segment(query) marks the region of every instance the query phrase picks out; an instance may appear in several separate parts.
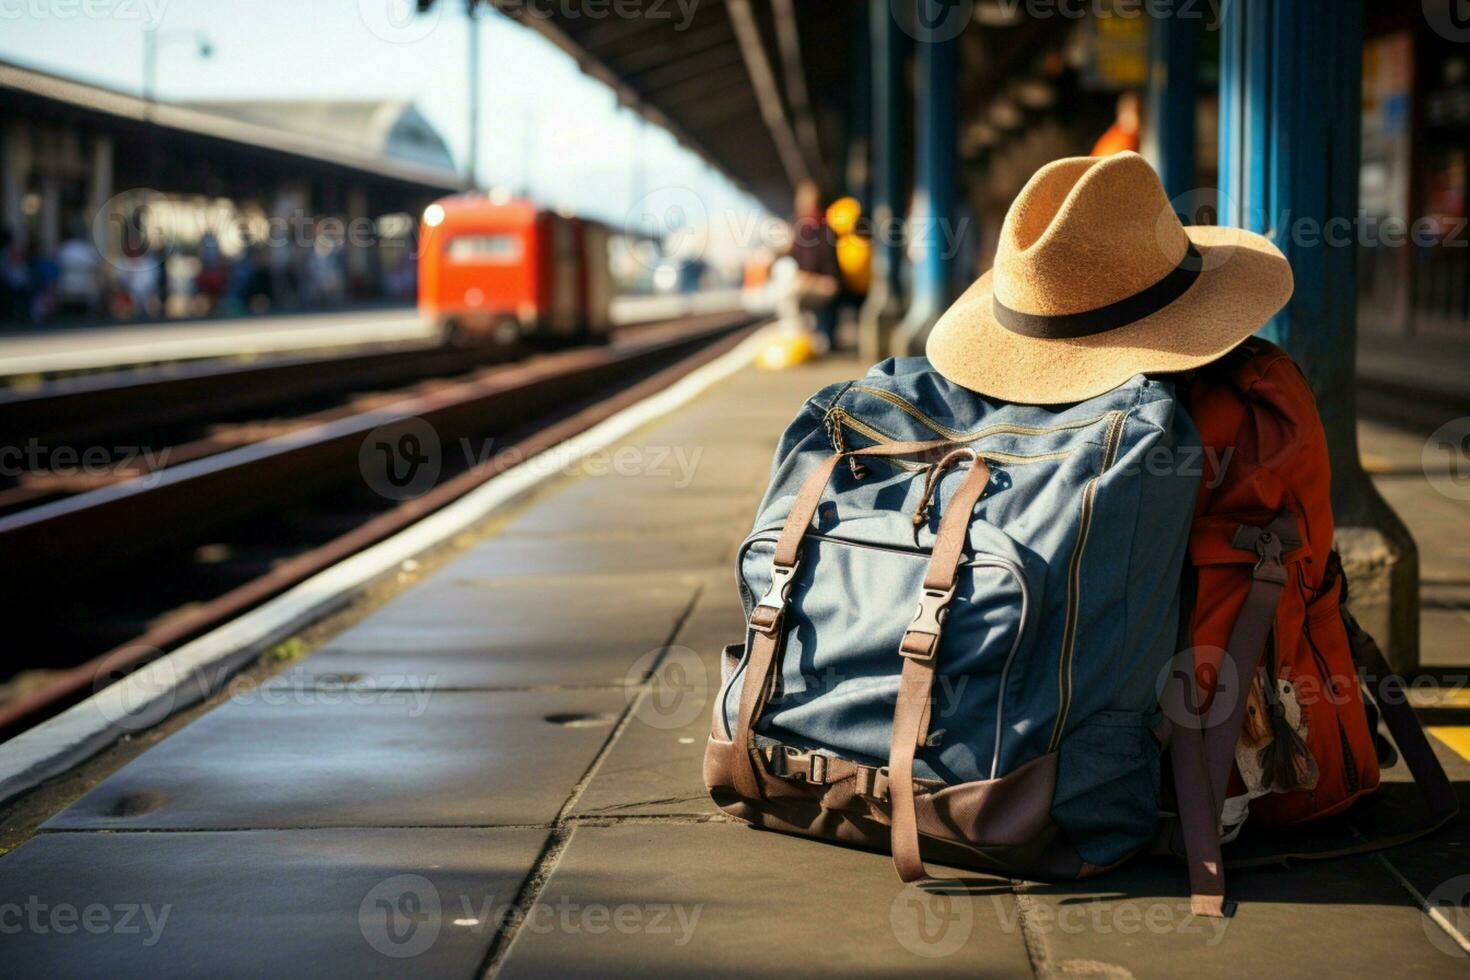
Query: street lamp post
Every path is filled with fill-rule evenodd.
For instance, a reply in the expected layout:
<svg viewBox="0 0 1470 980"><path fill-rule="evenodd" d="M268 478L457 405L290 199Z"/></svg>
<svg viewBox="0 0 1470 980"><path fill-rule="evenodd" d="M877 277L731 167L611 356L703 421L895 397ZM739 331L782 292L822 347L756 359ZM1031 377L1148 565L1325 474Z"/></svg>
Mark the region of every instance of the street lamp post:
<svg viewBox="0 0 1470 980"><path fill-rule="evenodd" d="M469 190L475 190L478 186L478 169L480 126L480 45L478 7L478 0L466 0L468 23L468 59L467 72L469 77L468 110L469 146L468 145L466 183Z"/></svg>
<svg viewBox="0 0 1470 980"><path fill-rule="evenodd" d="M163 31L148 25L144 30L143 43L142 93L149 122L153 122L156 103L156 78L158 49L162 45L173 41L190 40L196 44L199 57L206 60L213 55L213 45L205 33L199 30L185 30Z"/></svg>

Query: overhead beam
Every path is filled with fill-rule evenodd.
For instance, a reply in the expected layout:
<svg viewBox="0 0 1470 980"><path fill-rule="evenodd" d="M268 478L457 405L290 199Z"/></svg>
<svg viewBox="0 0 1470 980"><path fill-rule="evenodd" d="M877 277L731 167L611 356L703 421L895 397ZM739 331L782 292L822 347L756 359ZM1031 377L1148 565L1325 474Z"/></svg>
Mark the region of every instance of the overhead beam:
<svg viewBox="0 0 1470 980"><path fill-rule="evenodd" d="M665 110L687 120L706 119L710 109L717 107L737 107L744 111L754 114L758 112L749 91L742 86L734 85L712 94L705 88L691 85L663 97L660 101Z"/></svg>
<svg viewBox="0 0 1470 980"><path fill-rule="evenodd" d="M714 76L723 76L731 70L743 72L743 60L738 50L731 46L695 56L684 57L669 62L657 69L635 76L626 76L629 83L649 98L656 98L657 94L690 82L706 82Z"/></svg>
<svg viewBox="0 0 1470 980"><path fill-rule="evenodd" d="M723 0L699 0L687 8L688 16L678 3L644 4L639 8L642 12L635 16L620 16L615 13L616 4L609 4L613 9L605 10L599 17L593 18L592 8L583 3L582 19L596 22L591 26L572 33L587 47L601 49L608 45L618 44L652 31L666 31L671 29L677 33L685 33L698 21L719 17L711 11Z"/></svg>
<svg viewBox="0 0 1470 980"><path fill-rule="evenodd" d="M728 0L727 11L742 53L760 112L774 142L784 170L793 187L811 177L811 172L802 154L799 143L781 97L749 0Z"/></svg>
<svg viewBox="0 0 1470 980"><path fill-rule="evenodd" d="M665 63L671 58L682 58L711 50L734 40L731 24L727 18L720 18L708 25L693 29L681 35L675 44L652 45L620 53L615 60L617 68L625 76L632 76L638 73L654 69Z"/></svg>
<svg viewBox="0 0 1470 980"><path fill-rule="evenodd" d="M794 116L797 140L811 170L825 183L826 169L814 119L807 85L796 15L793 0L771 0L787 98Z"/></svg>

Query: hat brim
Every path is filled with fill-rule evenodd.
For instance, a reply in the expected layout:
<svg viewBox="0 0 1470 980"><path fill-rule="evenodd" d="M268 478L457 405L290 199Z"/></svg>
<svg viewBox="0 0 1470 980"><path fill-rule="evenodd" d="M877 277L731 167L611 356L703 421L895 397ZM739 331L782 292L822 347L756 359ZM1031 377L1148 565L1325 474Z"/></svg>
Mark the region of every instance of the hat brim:
<svg viewBox="0 0 1470 980"><path fill-rule="evenodd" d="M948 380L973 391L1002 400L1030 404L1055 404L1079 401L1109 391L1139 373L1181 372L1207 364L1229 352L1284 306L1294 290L1290 264L1266 237L1234 227L1190 226L1183 229L1202 256L1201 272L1189 289L1162 310L1121 327L1091 336L1068 339L1043 339L1016 334L998 323L993 312L992 271L985 272L940 318L929 335L926 352L935 369Z"/></svg>

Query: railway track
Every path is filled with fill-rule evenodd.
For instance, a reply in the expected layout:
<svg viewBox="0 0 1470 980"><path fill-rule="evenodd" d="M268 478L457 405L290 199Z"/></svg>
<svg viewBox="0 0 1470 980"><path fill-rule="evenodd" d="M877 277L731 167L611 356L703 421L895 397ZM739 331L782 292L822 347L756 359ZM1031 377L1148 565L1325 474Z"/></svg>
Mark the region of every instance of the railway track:
<svg viewBox="0 0 1470 980"><path fill-rule="evenodd" d="M662 387L735 343L753 320L747 314L713 314L625 333L612 344L539 355L511 364L495 364L399 389L355 394L325 409L315 404L323 390L308 388L295 366L271 380L276 399L264 399L236 376L225 382L221 403L233 415L293 397L308 411L263 421L242 418L210 431L202 397L181 397L171 414L145 396L107 391L114 416L89 431L141 434L150 426L206 434L169 447L180 452L162 469L47 490L40 503L24 503L36 485L15 484L0 493L13 507L0 515L0 588L10 609L13 677L0 688L0 739L10 737L150 660L204 633L438 509L509 467L535 456ZM86 422L85 395L74 393L48 417L53 431L77 433ZM361 390L361 381L332 377L326 387L340 396ZM199 390L198 378L176 378L181 396ZM429 477L403 469L415 460L433 464ZM162 379L153 379L155 397L169 390Z"/></svg>
<svg viewBox="0 0 1470 980"><path fill-rule="evenodd" d="M484 366L518 360L533 353L523 346L460 348L438 346L340 355L291 356L250 363L191 362L143 370L123 370L58 379L30 389L0 389L0 445L31 439L41 442L76 442L181 425L201 419L217 422L282 405L323 402L369 388L406 385L422 379L466 372Z"/></svg>

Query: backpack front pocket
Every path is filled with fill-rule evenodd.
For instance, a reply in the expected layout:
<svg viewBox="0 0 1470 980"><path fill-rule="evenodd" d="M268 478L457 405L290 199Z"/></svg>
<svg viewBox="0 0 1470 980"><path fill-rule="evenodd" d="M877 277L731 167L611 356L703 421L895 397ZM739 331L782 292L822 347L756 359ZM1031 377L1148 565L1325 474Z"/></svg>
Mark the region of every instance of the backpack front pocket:
<svg viewBox="0 0 1470 980"><path fill-rule="evenodd" d="M928 550L898 548L813 533L804 540L801 565L791 596L774 693L756 727L757 734L791 745L820 749L863 764L883 765L888 759L902 658L898 653L905 629L914 615L930 556ZM951 784L991 778L1009 768L1007 716L1028 686L1051 672L1035 671L1023 652L1028 634L1027 624L1041 598L1034 592L1043 576L1028 575L1020 552L1001 532L986 525L976 535L989 543L962 563L939 645L928 743L918 751L914 776ZM758 596L768 580L776 533L756 533L741 550L741 585ZM728 682L721 704L727 733L737 713L743 665Z"/></svg>

